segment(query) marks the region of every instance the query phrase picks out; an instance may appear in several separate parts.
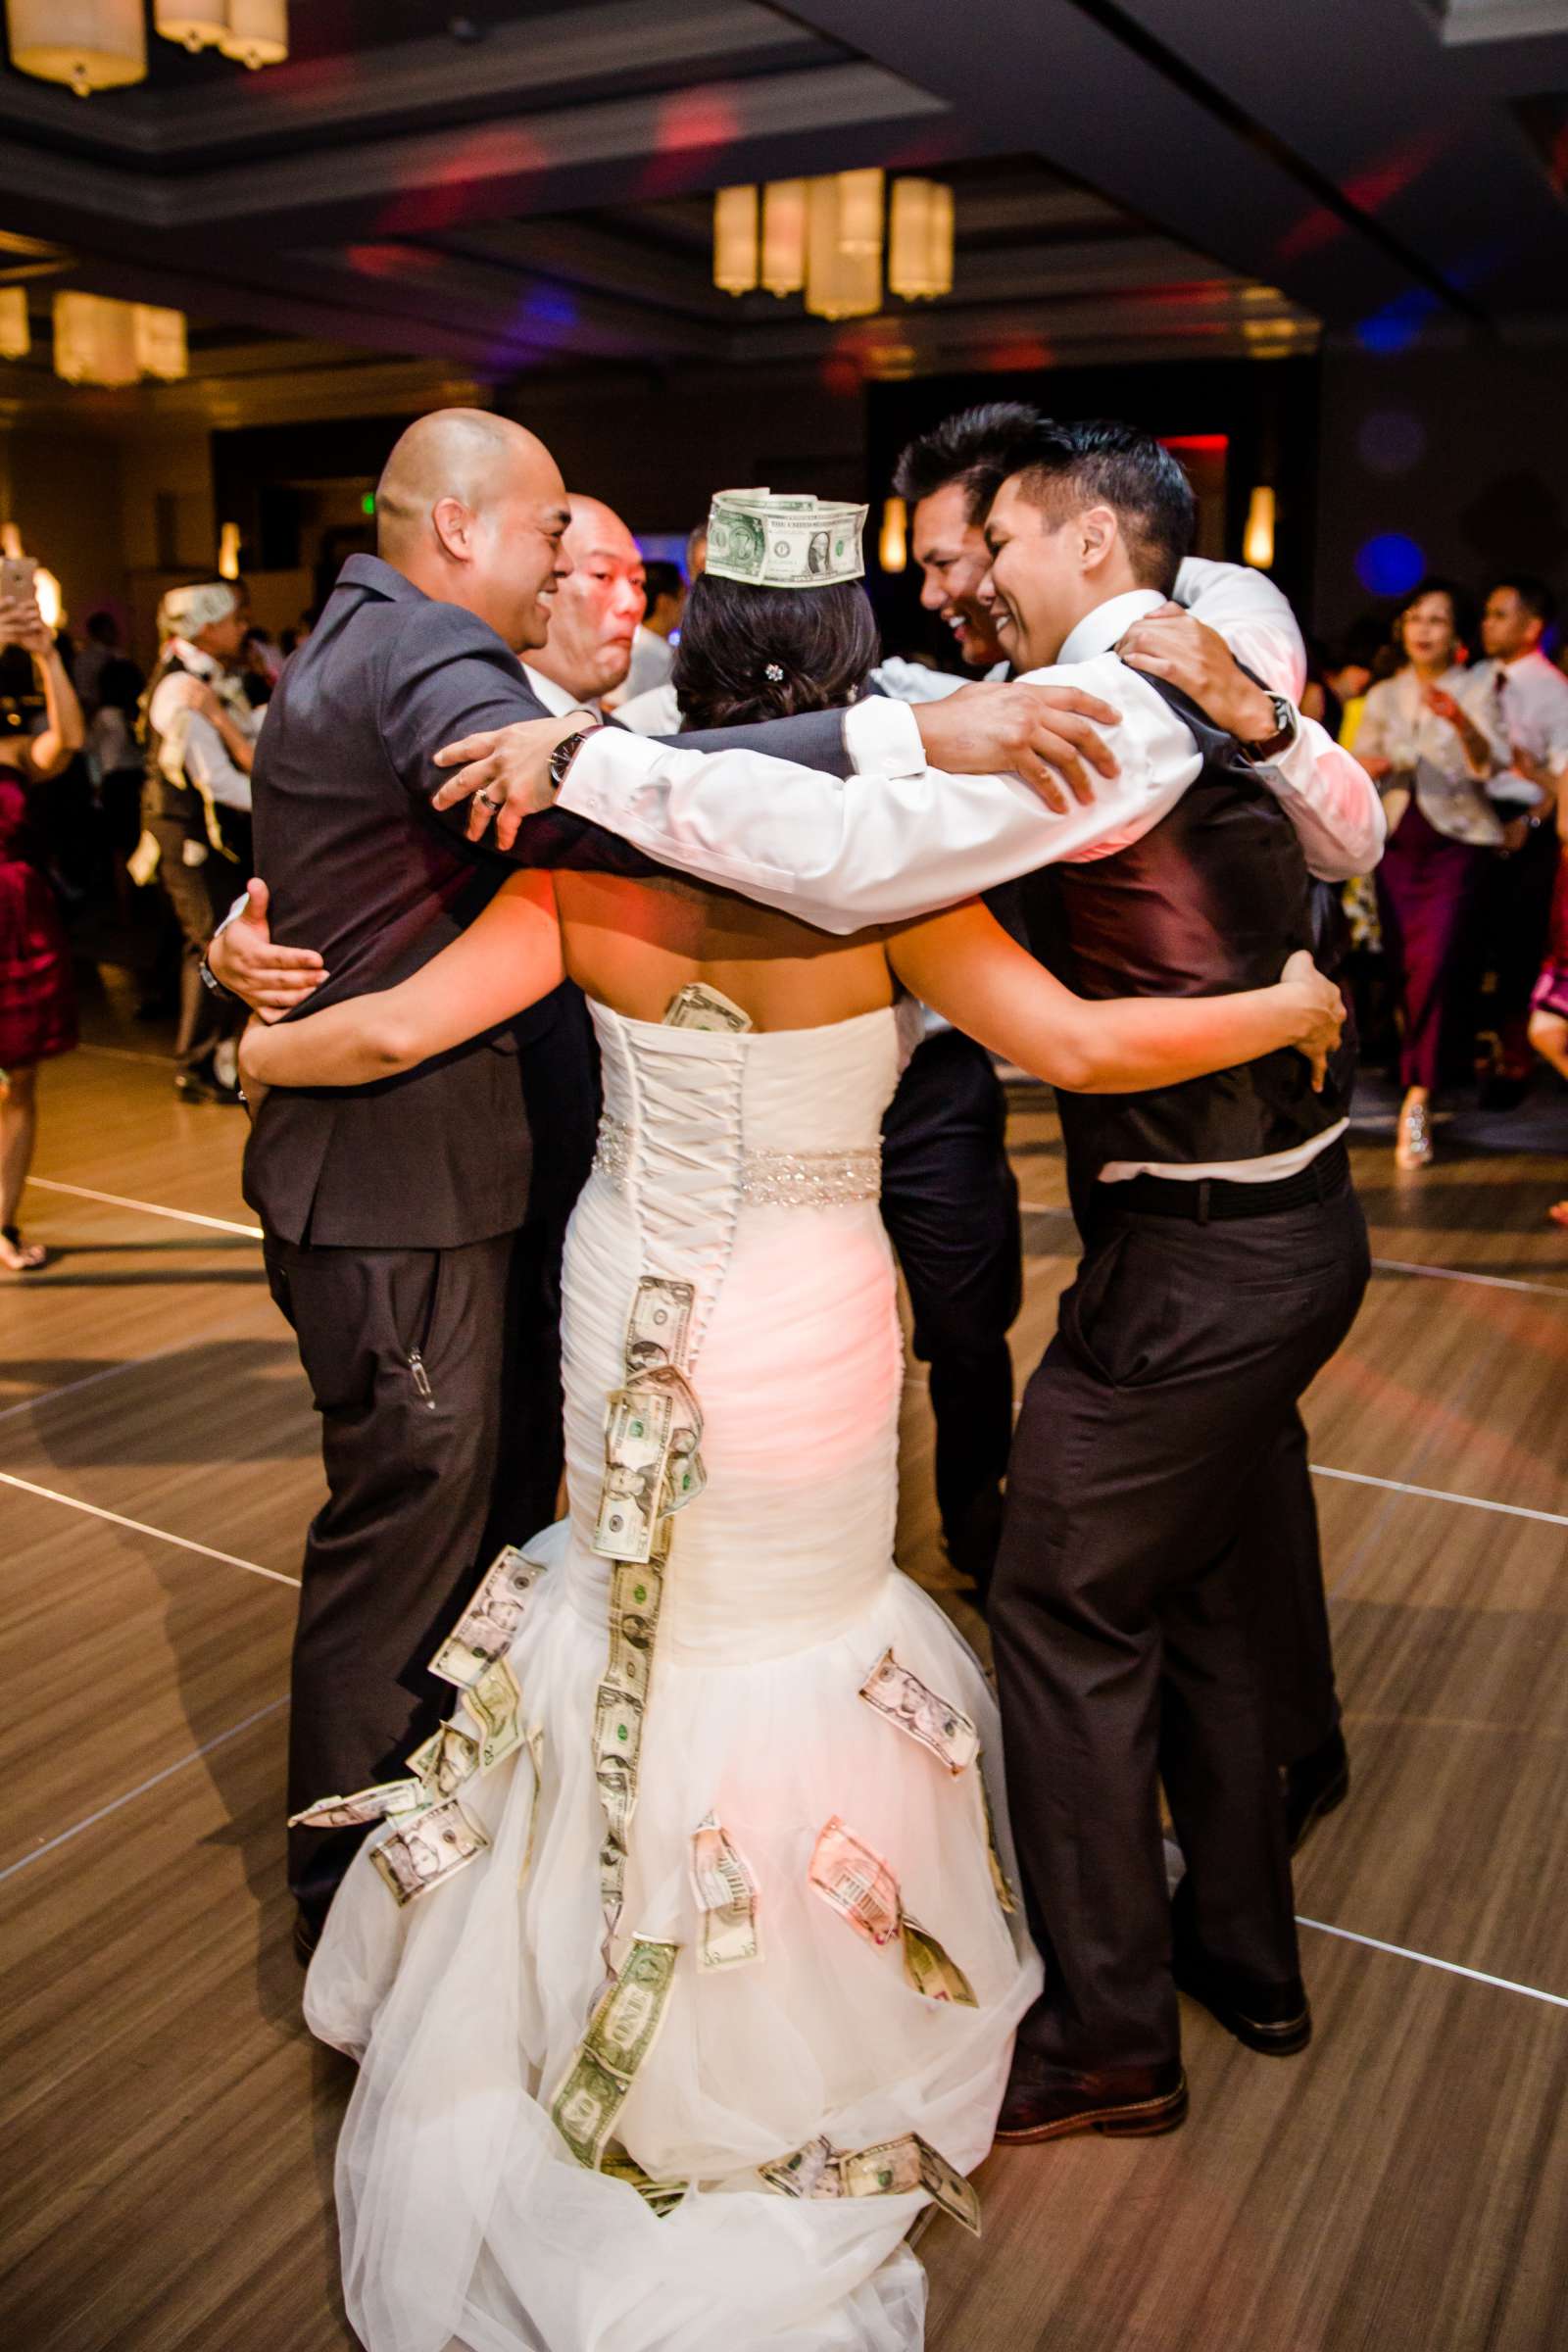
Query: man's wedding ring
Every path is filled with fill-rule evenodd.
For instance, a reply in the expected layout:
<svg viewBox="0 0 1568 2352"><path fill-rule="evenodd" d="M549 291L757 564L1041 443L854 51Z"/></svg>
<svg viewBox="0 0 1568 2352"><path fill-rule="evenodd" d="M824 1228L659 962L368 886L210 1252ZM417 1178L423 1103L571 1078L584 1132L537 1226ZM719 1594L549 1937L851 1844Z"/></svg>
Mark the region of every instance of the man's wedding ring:
<svg viewBox="0 0 1568 2352"><path fill-rule="evenodd" d="M497 799L482 791L474 795L478 804L494 812L498 812L504 808L506 805L505 798Z"/></svg>

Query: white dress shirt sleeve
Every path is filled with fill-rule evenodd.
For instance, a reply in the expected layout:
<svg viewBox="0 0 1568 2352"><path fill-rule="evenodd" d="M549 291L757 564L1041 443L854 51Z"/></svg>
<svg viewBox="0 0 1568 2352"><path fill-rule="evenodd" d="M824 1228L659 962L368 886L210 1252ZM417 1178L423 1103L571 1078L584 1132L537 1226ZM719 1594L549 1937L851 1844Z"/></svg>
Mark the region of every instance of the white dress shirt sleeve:
<svg viewBox="0 0 1568 2352"><path fill-rule="evenodd" d="M1387 835L1380 797L1362 768L1317 722L1299 716L1296 740L1279 759L1257 770L1291 818L1310 871L1320 879L1339 882L1369 871L1380 860ZM1252 568L1191 557L1180 566L1175 599L1226 639L1233 654L1265 687L1298 705L1307 674L1303 642L1290 604L1274 583Z"/></svg>
<svg viewBox="0 0 1568 2352"><path fill-rule="evenodd" d="M1235 656L1264 686L1298 705L1306 680L1305 647L1290 602L1265 574L1247 566L1193 557L1180 566L1173 599L1225 638Z"/></svg>
<svg viewBox="0 0 1568 2352"><path fill-rule="evenodd" d="M248 812L253 808L251 780L232 760L215 725L189 707L191 693L184 673L174 672L161 680L148 709L149 725L161 736L183 723L184 733L178 756L193 777L211 796L215 803Z"/></svg>
<svg viewBox="0 0 1568 2352"><path fill-rule="evenodd" d="M1298 715L1297 738L1276 760L1257 768L1258 779L1267 785L1292 820L1310 873L1322 880L1338 883L1371 871L1381 859L1387 837L1386 816L1378 790L1357 760L1333 740L1318 722Z"/></svg>
<svg viewBox="0 0 1568 2352"><path fill-rule="evenodd" d="M1112 701L1124 714L1109 736L1121 768L1115 780L1097 779L1096 800L1057 815L1016 774L952 775L927 767L912 711L885 698L870 698L847 715L846 740L858 769L844 779L747 750L706 755L607 728L578 752L560 797L561 805L616 832L662 861L839 934L916 917L1058 859L1106 857L1153 827L1194 780L1201 761L1190 732L1150 684L1107 653L1083 662L1030 672L1028 682L1073 686Z"/></svg>
<svg viewBox="0 0 1568 2352"><path fill-rule="evenodd" d="M252 809L252 779L234 763L217 728L201 712L190 713L183 758L188 771L209 793L216 804L248 813Z"/></svg>

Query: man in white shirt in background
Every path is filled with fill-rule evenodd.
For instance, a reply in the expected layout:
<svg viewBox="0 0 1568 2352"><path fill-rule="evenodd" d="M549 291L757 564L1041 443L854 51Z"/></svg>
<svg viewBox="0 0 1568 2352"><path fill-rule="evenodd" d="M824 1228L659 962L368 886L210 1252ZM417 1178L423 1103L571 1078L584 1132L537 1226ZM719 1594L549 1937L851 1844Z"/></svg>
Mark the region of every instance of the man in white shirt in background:
<svg viewBox="0 0 1568 2352"><path fill-rule="evenodd" d="M671 635L679 628L685 601L685 584L677 564L656 558L645 563L647 609L634 640L629 670L624 685L624 699L630 701L667 682L674 659Z"/></svg>
<svg viewBox="0 0 1568 2352"><path fill-rule="evenodd" d="M1483 1084L1482 1103L1489 1108L1512 1108L1523 1097L1537 1064L1528 1038L1530 999L1545 946L1558 854L1554 815L1558 783L1568 766L1568 680L1542 649L1542 639L1555 616L1556 601L1546 583L1524 572L1501 578L1488 594L1480 625L1485 658L1467 678L1464 700L1486 729L1510 747L1511 764L1486 787L1505 827L1503 853L1488 861L1475 910L1482 956L1495 974L1495 993L1488 1009L1497 1043L1493 1068Z"/></svg>
<svg viewBox="0 0 1568 2352"><path fill-rule="evenodd" d="M147 765L143 795L143 836L130 870L142 882L155 870L183 935L179 1013L175 1047L175 1090L192 1102L238 1102L232 1062L244 1007L214 996L201 978L206 951L235 886L250 870L251 761L261 714L253 713L228 666L238 656L248 620L233 585L217 579L167 592L159 608L160 656L144 699Z"/></svg>

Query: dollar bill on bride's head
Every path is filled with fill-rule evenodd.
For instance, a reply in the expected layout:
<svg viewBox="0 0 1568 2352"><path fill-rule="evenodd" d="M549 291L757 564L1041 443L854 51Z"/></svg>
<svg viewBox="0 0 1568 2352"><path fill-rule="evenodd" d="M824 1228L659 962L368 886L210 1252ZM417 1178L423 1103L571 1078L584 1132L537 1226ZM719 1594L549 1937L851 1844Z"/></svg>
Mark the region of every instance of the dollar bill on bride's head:
<svg viewBox="0 0 1568 2352"><path fill-rule="evenodd" d="M867 506L824 501L811 496L776 496L765 489L748 488L715 493L710 512L707 573L752 585L790 588L816 588L864 577L862 538Z"/></svg>

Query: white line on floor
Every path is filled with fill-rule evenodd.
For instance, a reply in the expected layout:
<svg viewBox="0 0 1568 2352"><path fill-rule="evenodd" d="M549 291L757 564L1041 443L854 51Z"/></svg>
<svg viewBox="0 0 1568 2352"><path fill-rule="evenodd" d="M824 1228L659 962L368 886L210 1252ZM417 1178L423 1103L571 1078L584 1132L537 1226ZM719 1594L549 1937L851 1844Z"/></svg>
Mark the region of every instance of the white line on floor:
<svg viewBox="0 0 1568 2352"><path fill-rule="evenodd" d="M72 1495L65 1494L13 1474L0 1471L0 1482L114 1524L296 1589L300 1580L175 1534L143 1523Z"/></svg>
<svg viewBox="0 0 1568 2352"><path fill-rule="evenodd" d="M1568 1515L1473 1496L1454 1492L1314 1464L1310 1468L1314 1476L1380 1489L1422 1498L1436 1499L1504 1515L1508 1515L1560 1527L1568 1527Z"/></svg>
<svg viewBox="0 0 1568 2352"><path fill-rule="evenodd" d="M1447 1268L1424 1263L1374 1258L1372 1262L1375 1269L1448 1281L1463 1282L1514 1291L1538 1293L1568 1299L1568 1286L1557 1286L1526 1279L1501 1277L1475 1271Z"/></svg>
<svg viewBox="0 0 1568 2352"><path fill-rule="evenodd" d="M1497 1988L1504 1989L1561 2008L1568 2008L1568 1997L1498 1977L1360 1934L1298 1915L1298 1924L1391 1955L1399 1957Z"/></svg>
<svg viewBox="0 0 1568 2352"><path fill-rule="evenodd" d="M45 1180L32 1176L28 1178L29 1186L45 1192L52 1192L137 1210L171 1220L189 1223L257 1240L263 1239L261 1227L183 1210L54 1180Z"/></svg>
<svg viewBox="0 0 1568 2352"><path fill-rule="evenodd" d="M0 1871L0 1883L112 1814L288 1704L286 1695L270 1703L88 1816L50 1838Z"/></svg>

